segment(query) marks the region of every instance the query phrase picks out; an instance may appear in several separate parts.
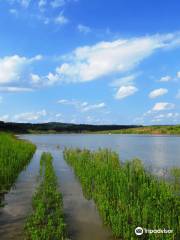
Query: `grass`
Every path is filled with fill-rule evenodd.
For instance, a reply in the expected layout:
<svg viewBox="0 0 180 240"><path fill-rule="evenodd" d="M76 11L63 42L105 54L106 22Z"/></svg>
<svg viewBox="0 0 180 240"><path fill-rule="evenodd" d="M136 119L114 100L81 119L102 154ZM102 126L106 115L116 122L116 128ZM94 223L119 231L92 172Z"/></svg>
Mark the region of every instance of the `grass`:
<svg viewBox="0 0 180 240"><path fill-rule="evenodd" d="M0 199L3 198L4 193L6 193L11 187L19 174L29 162L31 159L35 151L36 147L32 144L26 141L16 139L15 137L9 134L4 133L0 133ZM1 199L0 201L0 206L1 204Z"/></svg>
<svg viewBox="0 0 180 240"><path fill-rule="evenodd" d="M180 125L176 125L174 126L148 126L133 128L119 130L101 131L96 132L94 133L98 133L109 134L107 133L116 134L161 134L176 135L180 135Z"/></svg>
<svg viewBox="0 0 180 240"><path fill-rule="evenodd" d="M63 209L63 205L62 196L58 189L57 179L54 171L52 162L52 158L51 154L47 153L43 153L41 157L40 164L40 171L41 183L34 196L32 204L33 208L33 212L31 216L27 220L25 227L26 240L63 240L67 239L66 229L66 225L64 220Z"/></svg>
<svg viewBox="0 0 180 240"><path fill-rule="evenodd" d="M138 225L147 229L172 229L174 234L143 234L140 239L157 240L155 239L171 240L180 239L180 199L177 193L175 195L174 185L158 179L146 171L141 161L137 159L123 163L119 162L119 158L117 154L108 150L101 150L94 152L88 150L70 149L65 149L64 156L66 160L74 169L75 173L81 182L83 191L86 198L94 200L104 223L110 227L114 236L123 240L129 240L138 239L135 235L134 230ZM176 183L177 185L178 171L176 168L173 172Z"/></svg>

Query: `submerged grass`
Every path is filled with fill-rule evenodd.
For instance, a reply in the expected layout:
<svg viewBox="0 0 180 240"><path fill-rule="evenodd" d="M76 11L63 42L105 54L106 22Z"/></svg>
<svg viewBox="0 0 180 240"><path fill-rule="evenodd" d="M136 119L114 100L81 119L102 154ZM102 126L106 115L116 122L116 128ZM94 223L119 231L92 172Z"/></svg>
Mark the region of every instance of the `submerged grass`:
<svg viewBox="0 0 180 240"><path fill-rule="evenodd" d="M82 185L83 191L86 197L94 200L101 216L106 225L110 226L115 237L125 240L129 240L138 239L134 232L135 228L138 226L148 229L172 229L174 233L168 234L144 234L139 238L144 239L152 240L159 239L170 240L180 239L180 199L178 195L174 193L174 186L164 181L159 180L145 170L141 161L137 159L127 162L123 164L119 162L119 158L117 154L108 150L100 150L96 152L92 152L88 150L70 149L65 149L64 156L67 162L72 166ZM177 177L179 173L176 168L173 173L175 174L176 188L177 191Z"/></svg>
<svg viewBox="0 0 180 240"><path fill-rule="evenodd" d="M27 220L25 227L25 232L26 238L24 239L31 240L63 240L67 239L66 229L66 225L64 220L62 196L58 189L57 179L54 170L52 162L52 157L50 153L43 153L41 157L40 164L40 171L41 183L34 196L32 204L33 208L33 212L31 216Z"/></svg>
<svg viewBox="0 0 180 240"><path fill-rule="evenodd" d="M36 148L35 145L34 145L29 142L23 140L19 140L17 139L12 135L4 133L0 133L0 206L1 204L1 199L3 196L5 192L9 191L9 190L19 174L27 164L28 164L32 157L34 153Z"/></svg>

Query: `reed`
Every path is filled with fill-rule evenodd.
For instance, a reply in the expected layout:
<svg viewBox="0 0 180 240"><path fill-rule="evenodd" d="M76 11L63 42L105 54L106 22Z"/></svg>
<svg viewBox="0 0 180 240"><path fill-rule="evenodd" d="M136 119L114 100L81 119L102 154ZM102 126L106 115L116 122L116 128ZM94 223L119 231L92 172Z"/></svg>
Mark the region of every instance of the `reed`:
<svg viewBox="0 0 180 240"><path fill-rule="evenodd" d="M41 157L40 164L40 174L41 182L33 198L32 204L33 208L33 212L26 222L25 229L25 239L30 240L63 240L67 239L66 226L64 219L62 195L58 190L58 185L52 162L52 157L50 153L43 153Z"/></svg>
<svg viewBox="0 0 180 240"><path fill-rule="evenodd" d="M92 152L88 150L70 149L65 149L64 153L64 157L66 160L73 168L82 185L83 192L86 197L94 200L104 223L111 228L114 236L123 240L131 239L129 240L138 239L134 232L135 228L138 226L148 229L173 229L173 234L142 234L141 239L155 240L156 239L173 240L180 239L180 199L178 195L174 193L174 186L162 180L160 180L146 171L141 161L137 159L124 163L120 163L118 155L114 152L107 150L99 150L95 152Z"/></svg>
<svg viewBox="0 0 180 240"><path fill-rule="evenodd" d="M12 135L3 133L0 133L0 199L3 198L5 192L9 191L9 190L15 181L19 174L29 162L31 159L34 153L36 148L35 145L34 145L29 142L23 140L19 140ZM0 201L0 206L1 204L1 199Z"/></svg>

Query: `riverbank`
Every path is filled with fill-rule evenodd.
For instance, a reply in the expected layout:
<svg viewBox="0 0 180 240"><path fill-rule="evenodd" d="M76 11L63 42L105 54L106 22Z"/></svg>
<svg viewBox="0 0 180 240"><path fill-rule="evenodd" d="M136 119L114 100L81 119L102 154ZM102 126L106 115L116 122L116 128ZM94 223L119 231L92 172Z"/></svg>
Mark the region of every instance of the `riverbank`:
<svg viewBox="0 0 180 240"><path fill-rule="evenodd" d="M97 131L93 133L104 134L144 134L161 135L180 135L180 125L173 125L175 126L169 125L171 126L148 126L133 128L118 130L101 131Z"/></svg>

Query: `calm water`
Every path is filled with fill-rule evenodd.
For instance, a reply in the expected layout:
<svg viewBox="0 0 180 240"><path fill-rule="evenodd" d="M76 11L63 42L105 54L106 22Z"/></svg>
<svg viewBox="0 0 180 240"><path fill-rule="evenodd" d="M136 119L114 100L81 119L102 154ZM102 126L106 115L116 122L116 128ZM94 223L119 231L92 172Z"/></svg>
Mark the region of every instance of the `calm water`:
<svg viewBox="0 0 180 240"><path fill-rule="evenodd" d="M83 196L80 184L75 177L72 170L66 163L63 158L63 151L64 147L71 147L86 148L94 150L100 148L110 148L118 152L122 161L123 161L137 157L143 160L146 167L151 169L155 174L160 175L164 174L164 169L173 167L174 166L180 166L180 137L172 136L153 136L131 135L115 135L65 134L50 134L48 135L21 135L20 137L31 141L37 145L37 150L30 164L19 176L14 188L5 196L6 206L0 210L0 239L4 240L8 240L12 239L17 240L23 239L23 227L26 217L31 211L31 198L38 184L37 178L39 167L39 163L40 155L43 151L47 151L51 152L54 158L54 163L57 175L60 183L64 201L64 211L69 230L72 240L108 240L113 239L109 230L103 226L93 202L86 200Z"/></svg>
<svg viewBox="0 0 180 240"><path fill-rule="evenodd" d="M158 135L154 136L150 135L119 135L83 134L55 134L49 135L23 135L24 138L28 139L33 142L39 146L48 145L49 148L59 145L62 150L65 147L73 147L86 148L94 150L100 148L110 148L114 150L119 153L121 161L123 161L137 157L143 161L146 166L152 166L153 169L157 169L168 168L175 166L180 166L180 136L162 136Z"/></svg>

